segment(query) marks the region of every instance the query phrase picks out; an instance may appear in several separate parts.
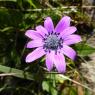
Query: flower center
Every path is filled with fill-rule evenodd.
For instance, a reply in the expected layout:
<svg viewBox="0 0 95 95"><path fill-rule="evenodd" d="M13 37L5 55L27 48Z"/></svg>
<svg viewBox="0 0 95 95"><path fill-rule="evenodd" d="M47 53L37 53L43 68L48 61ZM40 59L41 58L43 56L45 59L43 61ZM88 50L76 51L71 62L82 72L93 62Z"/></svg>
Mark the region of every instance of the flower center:
<svg viewBox="0 0 95 95"><path fill-rule="evenodd" d="M55 50L56 52L59 48L63 48L62 47L63 40L57 36L59 35L57 34L50 34L49 36L48 34L44 40L44 48L46 51Z"/></svg>

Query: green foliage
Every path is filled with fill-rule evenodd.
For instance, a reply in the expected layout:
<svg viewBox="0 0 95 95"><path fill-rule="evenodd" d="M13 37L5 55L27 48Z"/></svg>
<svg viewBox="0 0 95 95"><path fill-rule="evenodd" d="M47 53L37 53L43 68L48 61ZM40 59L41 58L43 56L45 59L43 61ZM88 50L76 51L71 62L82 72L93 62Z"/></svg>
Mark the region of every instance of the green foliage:
<svg viewBox="0 0 95 95"><path fill-rule="evenodd" d="M20 78L31 80L33 80L33 76L27 72L25 72L25 71L12 68L5 66L0 65L0 72L9 73L13 73L13 76Z"/></svg>
<svg viewBox="0 0 95 95"><path fill-rule="evenodd" d="M56 72L47 72L45 68L44 69L45 62L44 58L40 60L40 59L31 64L27 64L25 61L26 56L31 50L25 48L26 43L28 39L25 36L25 31L28 29L33 29L39 24L43 24L44 18L48 16L49 16L53 19L54 23L54 25L56 25L63 15L67 15L71 16L72 20L72 24L77 26L80 25L81 21L85 22L89 22L89 17L82 13L80 6L81 4L81 0L32 0L0 0L0 72L3 73L13 73L13 75L11 76L1 76L0 83L0 95L50 95L76 95L78 94L77 89L78 85L75 85L71 79L70 78L77 80L77 76L75 74L79 68L74 63L73 67L70 63L70 65L67 64L67 71L65 74L66 76L61 75ZM78 54L78 56L82 56L83 57L95 52L94 48L86 44L82 43L75 45L74 47ZM68 7L70 5L76 5L75 10L77 11L73 11L72 8ZM88 88L82 85L83 87L87 88L87 90L84 94L89 95L91 94L87 94ZM78 30L78 33L81 34L81 32L84 27L80 29L82 30ZM71 63L73 62L69 61L67 62ZM67 8L65 6L66 4Z"/></svg>
<svg viewBox="0 0 95 95"><path fill-rule="evenodd" d="M87 55L91 54L95 52L95 48L90 46L91 45L84 44L86 43L83 43L75 45L75 48L79 56L89 56Z"/></svg>

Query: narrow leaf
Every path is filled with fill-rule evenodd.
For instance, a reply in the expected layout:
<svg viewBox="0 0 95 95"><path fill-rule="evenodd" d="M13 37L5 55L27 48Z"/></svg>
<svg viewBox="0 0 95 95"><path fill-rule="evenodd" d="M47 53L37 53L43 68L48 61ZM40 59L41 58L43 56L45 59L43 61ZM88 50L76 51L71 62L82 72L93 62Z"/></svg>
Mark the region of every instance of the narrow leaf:
<svg viewBox="0 0 95 95"><path fill-rule="evenodd" d="M30 72L25 72L25 71L13 68L8 67L6 66L0 65L0 72L7 73L15 73L11 76L14 76L20 78L31 80L33 80L33 76L30 74L28 73Z"/></svg>

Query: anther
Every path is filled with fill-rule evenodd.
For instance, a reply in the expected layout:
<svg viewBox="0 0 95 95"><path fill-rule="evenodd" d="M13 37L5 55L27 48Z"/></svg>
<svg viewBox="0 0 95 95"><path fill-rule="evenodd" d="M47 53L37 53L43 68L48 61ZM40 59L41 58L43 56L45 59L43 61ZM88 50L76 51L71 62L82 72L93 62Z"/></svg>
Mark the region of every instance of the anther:
<svg viewBox="0 0 95 95"><path fill-rule="evenodd" d="M59 33L54 32L56 33L51 32L51 35L50 32L47 36L46 34L46 38L44 40L44 45L43 46L46 51L47 52L51 52L49 51L54 50L57 55L57 50L62 48L63 39L58 37L57 33L58 34Z"/></svg>

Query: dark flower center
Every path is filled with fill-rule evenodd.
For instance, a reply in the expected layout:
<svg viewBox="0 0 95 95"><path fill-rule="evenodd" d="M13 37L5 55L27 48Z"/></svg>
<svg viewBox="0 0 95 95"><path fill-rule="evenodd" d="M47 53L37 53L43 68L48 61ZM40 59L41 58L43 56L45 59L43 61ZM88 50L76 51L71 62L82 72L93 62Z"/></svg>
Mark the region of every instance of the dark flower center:
<svg viewBox="0 0 95 95"><path fill-rule="evenodd" d="M55 50L56 52L59 48L63 48L62 47L63 40L57 36L59 35L57 34L53 34L53 33L45 36L47 37L44 39L44 48L46 51Z"/></svg>

